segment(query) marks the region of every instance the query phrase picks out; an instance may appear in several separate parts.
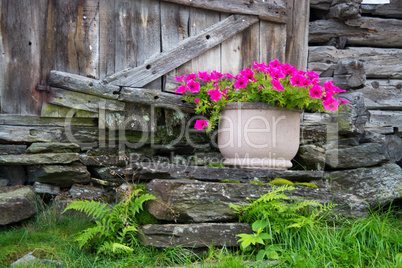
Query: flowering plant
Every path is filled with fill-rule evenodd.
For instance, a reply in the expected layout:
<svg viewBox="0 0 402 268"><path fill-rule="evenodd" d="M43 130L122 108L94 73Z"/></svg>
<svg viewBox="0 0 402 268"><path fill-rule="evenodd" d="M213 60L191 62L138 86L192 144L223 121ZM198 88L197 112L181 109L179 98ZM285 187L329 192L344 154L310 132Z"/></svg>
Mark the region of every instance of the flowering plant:
<svg viewBox="0 0 402 268"><path fill-rule="evenodd" d="M289 64L281 64L277 59L267 64L254 62L253 68L247 68L241 71L238 75L234 76L228 73L223 74L216 71L209 72L200 72L176 77L175 80L183 84L175 90L175 94L183 94L183 99L187 102L196 104L195 114L209 115L210 120L197 120L194 127L197 129L202 129L206 127L208 132L214 129L220 116L221 109L225 107L226 103L235 102L265 102L271 105L291 110L296 107L313 111L336 111L340 105L349 102L335 96L339 93L345 91L333 85L333 81L327 81L320 86L319 75L313 71L307 72L300 70Z"/></svg>

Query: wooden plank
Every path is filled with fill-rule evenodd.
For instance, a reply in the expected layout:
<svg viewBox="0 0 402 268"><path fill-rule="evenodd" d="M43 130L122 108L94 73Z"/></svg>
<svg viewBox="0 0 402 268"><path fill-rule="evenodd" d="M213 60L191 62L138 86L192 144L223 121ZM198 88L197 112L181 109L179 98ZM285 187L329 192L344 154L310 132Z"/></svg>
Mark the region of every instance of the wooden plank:
<svg viewBox="0 0 402 268"><path fill-rule="evenodd" d="M159 107L163 107L173 109L180 109L187 112L194 112L195 106L182 101L182 96L163 92L156 90L151 90L140 88L123 88L120 94L119 100L121 101L152 105Z"/></svg>
<svg viewBox="0 0 402 268"><path fill-rule="evenodd" d="M366 125L366 127L370 128L374 128L391 127L397 132L401 133L402 131L402 111L387 111L373 110L369 110L370 115L369 120Z"/></svg>
<svg viewBox="0 0 402 268"><path fill-rule="evenodd" d="M219 59L221 58L221 48L219 45L212 48L179 67L178 70L178 75L193 73L198 73L198 71L206 71L211 72L214 70L221 71L221 63ZM210 27L219 22L221 17L220 13L209 10L194 8L190 8L189 25L189 36L196 36L209 27Z"/></svg>
<svg viewBox="0 0 402 268"><path fill-rule="evenodd" d="M115 3L118 1L100 1L99 4L100 5L99 10L99 40L100 44L99 51L99 79L103 79L107 76L115 73L115 69L116 39L116 25L119 21L116 16L117 12L115 10Z"/></svg>
<svg viewBox="0 0 402 268"><path fill-rule="evenodd" d="M54 118L42 118L38 116L30 115L26 115L4 114L0 114L0 125L28 126L65 126L67 122L69 125L90 126L97 126L97 122L92 119L78 118L71 118L68 122L64 119Z"/></svg>
<svg viewBox="0 0 402 268"><path fill-rule="evenodd" d="M237 34L228 39L221 44L221 63L222 73L230 73L234 75L238 74L242 69L253 66L254 61L259 61L259 24L257 23Z"/></svg>
<svg viewBox="0 0 402 268"><path fill-rule="evenodd" d="M104 98L117 99L120 88L116 86L105 84L98 80L74 74L59 71L51 70L49 78L49 85L60 88L92 95L99 96Z"/></svg>
<svg viewBox="0 0 402 268"><path fill-rule="evenodd" d="M115 32L116 36L115 51L115 72L123 70L127 68L132 68L140 66L148 59L155 54L159 54L161 50L160 43L160 13L158 0L137 0L135 1L115 0L115 19L117 20ZM161 79L157 79L157 81L147 86L152 89L160 89L162 84Z"/></svg>
<svg viewBox="0 0 402 268"><path fill-rule="evenodd" d="M258 18L254 16L240 15L233 15L228 18L210 27L200 34L180 42L176 48L160 54L147 61L142 65L136 68L124 70L106 78L106 82L121 86L126 86L141 87L165 74L184 63L201 54L211 48L219 44L228 38L245 29L258 21Z"/></svg>
<svg viewBox="0 0 402 268"><path fill-rule="evenodd" d="M58 88L51 88L49 93L47 102L53 104L71 108L93 112L98 112L99 109L103 109L115 111L124 111L124 103L116 100L106 99L94 96L62 89Z"/></svg>
<svg viewBox="0 0 402 268"><path fill-rule="evenodd" d="M308 39L310 4L310 0L301 1L297 0L287 0L287 4L289 20L287 22L286 51L285 61L296 67L298 69L307 70L308 46Z"/></svg>
<svg viewBox="0 0 402 268"><path fill-rule="evenodd" d="M333 0L310 0L310 4L311 8L313 8L323 10L329 10L332 4Z"/></svg>
<svg viewBox="0 0 402 268"><path fill-rule="evenodd" d="M263 62L267 63L276 59L283 63L285 62L286 42L286 25L282 24L277 24L270 22L264 21L260 21L260 27L259 31L260 41L260 58L259 62Z"/></svg>
<svg viewBox="0 0 402 268"><path fill-rule="evenodd" d="M40 71L41 67L40 60L41 42L43 31L43 26L40 20L41 9L44 1L35 2L26 0L20 1L2 1L1 10L1 24L0 33L2 46L1 63L2 80L1 84L1 95L0 112L7 113L34 114L39 114L41 104L45 94L35 90L36 84L40 83Z"/></svg>
<svg viewBox="0 0 402 268"><path fill-rule="evenodd" d="M364 99L366 108L370 110L402 110L402 80L367 80L363 89L356 90L364 94Z"/></svg>
<svg viewBox="0 0 402 268"><path fill-rule="evenodd" d="M15 126L3 125L0 129L0 141L11 142L55 142L60 141L63 133L63 127L35 126L28 127L26 126Z"/></svg>
<svg viewBox="0 0 402 268"><path fill-rule="evenodd" d="M309 28L309 42L317 44L329 42L331 39L344 37L347 40L346 45L385 47L390 47L394 48L398 47L402 47L402 21L394 19L386 19L378 18L363 17L353 20L348 20L344 22L333 20L319 20L311 22Z"/></svg>
<svg viewBox="0 0 402 268"><path fill-rule="evenodd" d="M390 4L378 5L369 5L363 4L361 5L362 13L365 14L370 14L378 16L394 18L402 19L402 2L399 0L390 0Z"/></svg>
<svg viewBox="0 0 402 268"><path fill-rule="evenodd" d="M331 77L339 60L348 58L360 60L365 63L366 78L402 79L402 49L389 49L379 48L357 47L349 47L346 49L339 50L331 46L314 46L309 48L308 69L315 71L323 77Z"/></svg>
<svg viewBox="0 0 402 268"><path fill-rule="evenodd" d="M180 42L184 40L190 36L190 7L166 2L161 2L161 24L162 46L162 52L168 51L176 46ZM184 70L184 66L189 65L184 63L184 65L171 71L164 76L163 77L163 91L174 92L177 88L176 83L173 81L174 77L190 73L191 71Z"/></svg>
<svg viewBox="0 0 402 268"><path fill-rule="evenodd" d="M164 1L205 9L223 12L231 14L238 14L257 15L260 19L280 23L287 23L288 18L286 14L286 8L272 3L259 2L255 1L249 1L227 0L194 0L190 1L184 0L162 0Z"/></svg>

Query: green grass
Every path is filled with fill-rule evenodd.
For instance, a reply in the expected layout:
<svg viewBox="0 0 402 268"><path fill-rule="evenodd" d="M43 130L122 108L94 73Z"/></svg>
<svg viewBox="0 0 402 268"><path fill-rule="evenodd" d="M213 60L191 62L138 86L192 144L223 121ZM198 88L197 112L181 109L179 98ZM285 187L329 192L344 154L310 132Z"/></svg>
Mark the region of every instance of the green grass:
<svg viewBox="0 0 402 268"><path fill-rule="evenodd" d="M66 267L162 267L178 265L186 267L319 267L402 267L402 216L397 210L387 210L383 212L372 212L370 216L365 219L343 219L336 222L324 222L320 225L285 231L277 234L270 244L277 247L280 257L279 261L259 263L255 262L255 252L251 251L245 252L224 248L210 248L206 253L197 256L190 250L178 248L164 250L155 248L139 247L136 252L115 258L107 257L80 249L74 239L74 234L92 225L90 221L84 218L71 216L57 219L53 209L47 208L39 213L37 217L18 225L0 228L0 267L6 267L10 264L29 252L34 251L33 255L39 258L59 261ZM55 267L50 264L38 264L30 267Z"/></svg>

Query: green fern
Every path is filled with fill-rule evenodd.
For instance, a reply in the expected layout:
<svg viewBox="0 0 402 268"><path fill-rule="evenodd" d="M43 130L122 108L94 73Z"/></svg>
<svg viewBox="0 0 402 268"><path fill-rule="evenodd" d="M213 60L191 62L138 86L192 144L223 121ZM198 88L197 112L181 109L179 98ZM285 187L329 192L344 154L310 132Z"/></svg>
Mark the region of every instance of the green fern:
<svg viewBox="0 0 402 268"><path fill-rule="evenodd" d="M134 189L128 194L126 199L112 208L107 208L107 204L101 204L100 202L88 201L75 201L67 206L63 213L68 210L72 209L84 212L87 216L92 217L96 220L95 225L84 230L76 235L76 240L80 248L86 247L90 250L96 250L98 254L117 255L131 253L139 244L137 237L137 229L140 221L136 218L141 210L142 212L144 203L149 200L155 199L154 195L146 194L141 194L142 189Z"/></svg>

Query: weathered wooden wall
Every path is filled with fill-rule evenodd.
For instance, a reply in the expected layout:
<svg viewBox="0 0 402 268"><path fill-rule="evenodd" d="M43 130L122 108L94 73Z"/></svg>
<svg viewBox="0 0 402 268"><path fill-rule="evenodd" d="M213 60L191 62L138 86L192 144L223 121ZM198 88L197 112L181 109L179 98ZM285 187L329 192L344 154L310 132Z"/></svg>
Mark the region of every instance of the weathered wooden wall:
<svg viewBox="0 0 402 268"><path fill-rule="evenodd" d="M172 91L171 81L173 76L201 70L211 71L215 69L222 72L236 72L250 65L255 61L267 62L276 58L282 61L288 61L300 68L306 68L308 13L309 1L281 0L259 0L252 3L240 1L216 1L212 6L209 1L199 0L190 2L179 0L115 0L111 1L91 0L0 0L0 18L1 22L0 35L0 113L9 114L27 114L40 115L42 104L47 98L47 92L34 90L39 84L47 84L51 70L61 71L101 80L128 68L138 67L159 54L170 50L184 40L198 35L207 28L221 22L233 14L239 13L249 17L255 15L257 20L242 30L187 62L174 68L167 75L159 76L141 87L149 89ZM211 40L217 38L211 35Z"/></svg>

